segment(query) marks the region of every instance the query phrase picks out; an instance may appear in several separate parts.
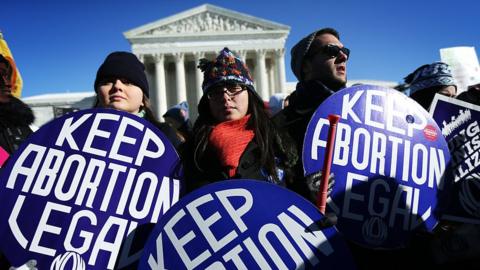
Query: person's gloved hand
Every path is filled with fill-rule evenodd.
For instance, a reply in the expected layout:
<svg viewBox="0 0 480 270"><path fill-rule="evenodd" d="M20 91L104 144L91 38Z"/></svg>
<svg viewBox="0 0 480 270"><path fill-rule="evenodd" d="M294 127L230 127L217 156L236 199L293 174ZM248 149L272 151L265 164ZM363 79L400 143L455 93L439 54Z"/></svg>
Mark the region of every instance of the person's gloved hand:
<svg viewBox="0 0 480 270"><path fill-rule="evenodd" d="M308 186L310 190L316 193L318 193L320 188L320 184L322 176L322 171L309 175L306 177ZM332 190L335 183L334 175L335 174L331 173L328 179L327 196L330 196L330 194Z"/></svg>
<svg viewBox="0 0 480 270"><path fill-rule="evenodd" d="M321 171L310 175L306 177L308 186L310 190L313 194L318 194L320 188L320 184L322 176L322 172ZM336 225L337 221L337 216L333 213L325 213L324 217L320 220L316 222L316 223L320 229L322 229L330 227ZM328 179L327 196L330 196L330 194L332 190L335 183L334 174L330 174L330 175Z"/></svg>

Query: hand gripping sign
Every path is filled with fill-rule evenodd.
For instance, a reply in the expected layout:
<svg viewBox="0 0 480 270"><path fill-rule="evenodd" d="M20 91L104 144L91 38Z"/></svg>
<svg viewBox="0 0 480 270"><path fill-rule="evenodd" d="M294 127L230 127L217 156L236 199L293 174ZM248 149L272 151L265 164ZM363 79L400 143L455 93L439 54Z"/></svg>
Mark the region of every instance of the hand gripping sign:
<svg viewBox="0 0 480 270"><path fill-rule="evenodd" d="M447 195L450 195L449 203L443 211L443 218L456 221L480 224L480 106L439 95L436 95L431 107L431 114L440 127L442 133L446 138L452 159L451 165L453 184Z"/></svg>
<svg viewBox="0 0 480 270"><path fill-rule="evenodd" d="M338 217L337 228L349 239L361 245L376 248L397 248L405 245L412 231L416 229L431 230L437 223L435 212L437 201L436 195L438 190L443 188L442 176L450 158L446 142L436 124L426 111L412 100L397 91L376 86L364 85L342 90L329 97L315 112L308 126L304 141L303 160L305 176L322 170L329 123L327 118L331 113L342 116L337 126L332 159L331 170L335 178L335 184L328 202L329 211L335 212Z"/></svg>
<svg viewBox="0 0 480 270"><path fill-rule="evenodd" d="M140 258L141 247L135 247L136 232L149 223L155 223L179 198L182 174L177 153L164 135L150 123L131 114L109 109L97 109L71 113L46 124L31 136L9 160L1 175L0 196L0 248L14 267L33 261L38 269L106 269L121 268Z"/></svg>
<svg viewBox="0 0 480 270"><path fill-rule="evenodd" d="M315 206L298 195L282 187L267 182L252 180L227 180L203 187L187 195L167 212L154 229L145 247L139 266L142 270L167 269L318 269L355 269L351 256L345 243L334 227L320 228L317 224L323 217Z"/></svg>

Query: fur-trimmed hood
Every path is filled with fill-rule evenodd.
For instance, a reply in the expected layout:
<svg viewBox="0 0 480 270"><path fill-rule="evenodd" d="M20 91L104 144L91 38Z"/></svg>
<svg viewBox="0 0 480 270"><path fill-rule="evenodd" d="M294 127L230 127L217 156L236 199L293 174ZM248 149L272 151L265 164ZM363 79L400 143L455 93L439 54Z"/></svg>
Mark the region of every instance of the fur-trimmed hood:
<svg viewBox="0 0 480 270"><path fill-rule="evenodd" d="M0 121L13 126L20 126L24 125L28 126L28 125L32 124L35 118L31 109L28 105L23 102L15 97L11 96L10 102L0 103Z"/></svg>

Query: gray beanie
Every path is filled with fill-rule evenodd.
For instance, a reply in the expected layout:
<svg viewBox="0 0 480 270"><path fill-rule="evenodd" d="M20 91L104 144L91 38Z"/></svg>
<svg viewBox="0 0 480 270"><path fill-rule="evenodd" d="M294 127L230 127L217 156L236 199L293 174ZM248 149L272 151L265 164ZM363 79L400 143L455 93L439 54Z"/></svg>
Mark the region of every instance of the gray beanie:
<svg viewBox="0 0 480 270"><path fill-rule="evenodd" d="M303 62L305 56L308 52L315 37L318 31L318 30L311 33L298 42L291 50L291 68L294 74L300 82L302 80L301 76L302 72L302 68Z"/></svg>

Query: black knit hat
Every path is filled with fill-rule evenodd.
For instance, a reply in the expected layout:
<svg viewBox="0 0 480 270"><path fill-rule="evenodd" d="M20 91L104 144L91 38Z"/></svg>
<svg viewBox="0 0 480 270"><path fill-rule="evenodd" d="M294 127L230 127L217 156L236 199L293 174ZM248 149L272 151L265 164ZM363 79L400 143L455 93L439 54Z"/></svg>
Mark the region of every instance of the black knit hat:
<svg viewBox="0 0 480 270"><path fill-rule="evenodd" d="M145 69L144 65L138 59L135 55L129 52L114 52L109 54L103 63L98 70L95 81L94 86L95 91L97 91L98 84L104 79L111 78L123 78L127 79L135 85L141 88L145 96L149 97L149 91L148 82L144 71Z"/></svg>

